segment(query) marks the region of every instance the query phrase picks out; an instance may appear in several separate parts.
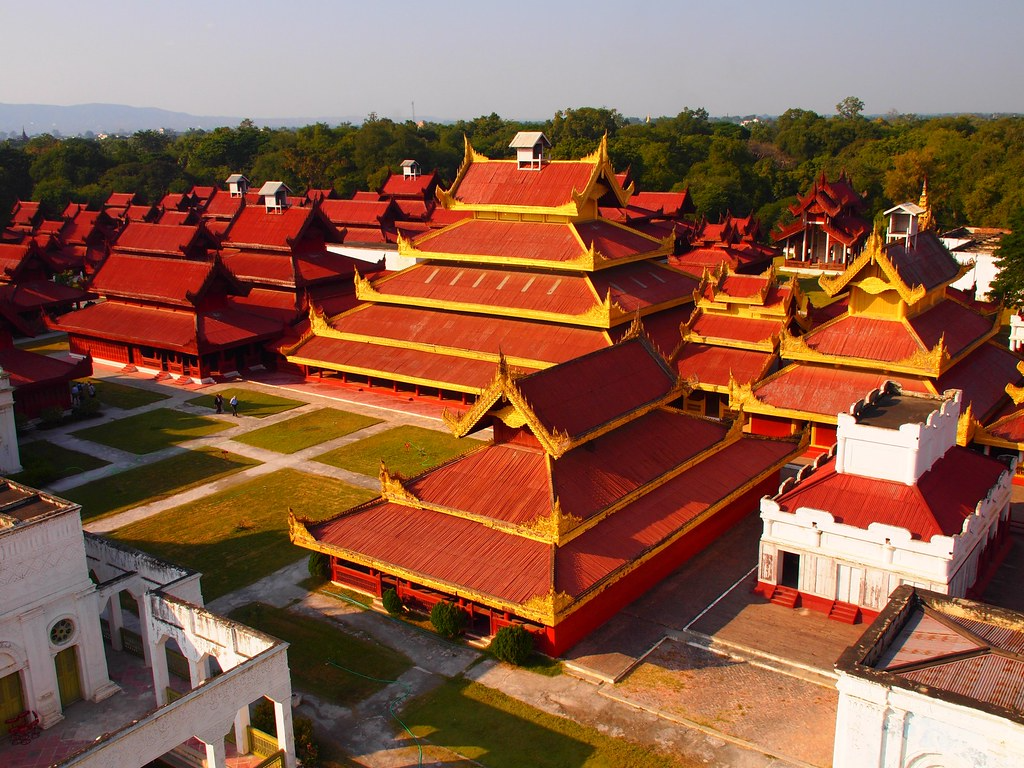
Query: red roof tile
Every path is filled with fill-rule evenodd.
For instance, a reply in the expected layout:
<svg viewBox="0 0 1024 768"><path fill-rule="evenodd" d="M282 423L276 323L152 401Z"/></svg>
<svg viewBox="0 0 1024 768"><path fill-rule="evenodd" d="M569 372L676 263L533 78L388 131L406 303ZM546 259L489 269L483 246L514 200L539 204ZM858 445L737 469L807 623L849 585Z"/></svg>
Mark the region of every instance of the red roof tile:
<svg viewBox="0 0 1024 768"><path fill-rule="evenodd" d="M800 506L827 511L840 523L866 530L872 522L908 529L915 539L928 540L937 535L953 536L962 532L965 520L973 514L977 505L987 494L1007 468L1002 462L955 445L912 485L836 472L833 459L776 500L784 511L793 512Z"/></svg>
<svg viewBox="0 0 1024 768"><path fill-rule="evenodd" d="M455 199L468 205L490 205L544 207L555 207L573 202L573 194L585 191L595 171L595 164L590 162L553 162L546 164L539 170L519 170L516 161L488 161L471 163L457 187L451 191Z"/></svg>

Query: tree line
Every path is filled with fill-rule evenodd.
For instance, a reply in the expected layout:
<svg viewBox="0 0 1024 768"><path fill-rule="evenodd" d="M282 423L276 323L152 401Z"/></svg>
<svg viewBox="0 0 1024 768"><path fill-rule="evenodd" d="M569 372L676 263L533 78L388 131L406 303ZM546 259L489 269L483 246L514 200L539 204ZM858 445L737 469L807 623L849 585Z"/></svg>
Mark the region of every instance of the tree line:
<svg viewBox="0 0 1024 768"><path fill-rule="evenodd" d="M850 96L839 103L833 116L793 108L774 119L737 122L710 118L704 109L685 109L677 115L641 121L625 119L616 109L586 107L561 110L541 124L510 121L493 114L451 124L396 122L372 114L360 125L311 125L295 129L266 129L246 120L237 126L174 134L150 131L102 139L38 137L0 143L0 224L5 223L15 199L40 201L49 217L57 216L69 200L99 206L111 192L136 192L141 202L156 203L168 192L185 192L194 185L220 185L229 174L240 171L253 181L281 180L300 195L308 188L333 188L344 198L359 190L375 190L404 159L414 159L450 184L463 158L465 136L477 151L491 157L512 157L508 145L517 130L541 130L552 140L554 159L575 159L592 152L605 134L615 170L629 170L639 189L653 191L689 189L699 214L714 220L726 213L758 215L768 227L786 215L786 207L823 173L832 179L845 169L857 189L865 194L871 217L899 202L917 201L923 179L928 179L930 201L941 228L965 225L1007 227L1012 212L1024 204L1024 116L939 116L890 115L872 120L861 115L862 101Z"/></svg>

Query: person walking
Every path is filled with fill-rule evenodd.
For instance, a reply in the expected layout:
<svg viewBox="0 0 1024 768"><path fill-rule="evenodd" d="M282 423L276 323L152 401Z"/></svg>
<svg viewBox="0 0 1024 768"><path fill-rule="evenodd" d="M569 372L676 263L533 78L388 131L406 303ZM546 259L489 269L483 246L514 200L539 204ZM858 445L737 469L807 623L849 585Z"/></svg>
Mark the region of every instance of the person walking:
<svg viewBox="0 0 1024 768"><path fill-rule="evenodd" d="M87 385L87 390L90 398L95 398L96 394L96 390L94 384L90 381Z"/></svg>
<svg viewBox="0 0 1024 768"><path fill-rule="evenodd" d="M236 395L233 395L230 400L229 403L232 411L232 415L236 417L238 416L238 410L239 401Z"/></svg>
<svg viewBox="0 0 1024 768"><path fill-rule="evenodd" d="M215 393L214 400L215 410L217 414L223 414L223 406L224 402L223 397L220 393Z"/></svg>

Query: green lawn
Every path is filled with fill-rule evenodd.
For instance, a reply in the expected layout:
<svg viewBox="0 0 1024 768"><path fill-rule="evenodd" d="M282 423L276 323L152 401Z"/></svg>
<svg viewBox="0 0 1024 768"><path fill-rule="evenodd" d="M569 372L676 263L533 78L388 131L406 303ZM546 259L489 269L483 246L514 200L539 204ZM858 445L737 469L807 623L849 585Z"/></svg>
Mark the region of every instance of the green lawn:
<svg viewBox="0 0 1024 768"><path fill-rule="evenodd" d="M257 447L288 454L343 436L378 423L379 419L330 408L323 408L308 412L293 418L246 433L235 438L236 441Z"/></svg>
<svg viewBox="0 0 1024 768"><path fill-rule="evenodd" d="M500 692L456 677L407 705L399 715L416 736L452 750L489 768L553 768L567 766L575 768L695 768L698 764L652 750L624 739L605 735L593 728L542 712Z"/></svg>
<svg viewBox="0 0 1024 768"><path fill-rule="evenodd" d="M239 403L239 413L246 416L261 418L279 413L301 406L303 402L275 396L254 390L238 388L219 389L224 401L224 412L230 414L230 407L228 403L233 395L238 397ZM187 400L189 404L214 409L214 393Z"/></svg>
<svg viewBox="0 0 1024 768"><path fill-rule="evenodd" d="M287 539L287 513L290 507L297 515L313 519L324 519L378 495L374 492L350 486L333 479L283 469L118 529L113 536L135 547L202 572L203 594L208 601L247 585L310 553L293 545Z"/></svg>
<svg viewBox="0 0 1024 768"><path fill-rule="evenodd" d="M105 405L125 410L129 410L162 400L167 399L170 395L103 379L90 378L84 381L92 382L96 390L96 397Z"/></svg>
<svg viewBox="0 0 1024 768"><path fill-rule="evenodd" d="M31 351L40 354L50 354L58 352L67 352L69 349L68 339L66 334L59 335L43 339L29 339L20 341L15 345L20 349Z"/></svg>
<svg viewBox="0 0 1024 768"><path fill-rule="evenodd" d="M106 516L175 494L179 492L257 465L261 462L214 448L204 448L182 453L163 460L124 471L62 492L63 497L81 504L83 520Z"/></svg>
<svg viewBox="0 0 1024 768"><path fill-rule="evenodd" d="M479 447L481 442L470 439L457 439L447 433L413 426L402 426L369 437L356 443L338 448L315 458L319 462L367 475L378 475L381 458L391 471L408 476L417 475L451 458Z"/></svg>
<svg viewBox="0 0 1024 768"><path fill-rule="evenodd" d="M229 429L231 425L222 421L194 415L171 409L160 408L105 424L74 432L74 436L137 454L147 454L183 442Z"/></svg>
<svg viewBox="0 0 1024 768"><path fill-rule="evenodd" d="M35 487L45 486L59 479L104 466L110 463L99 458L63 447L45 440L38 440L19 445L20 459L24 471L9 477L14 480Z"/></svg>
<svg viewBox="0 0 1024 768"><path fill-rule="evenodd" d="M386 687L387 683L366 679L395 680L413 664L403 655L378 643L355 637L335 625L260 603L251 603L230 612L231 618L288 642L288 654L293 686L296 690L310 693L338 705L351 706ZM347 668L350 672L335 665Z"/></svg>

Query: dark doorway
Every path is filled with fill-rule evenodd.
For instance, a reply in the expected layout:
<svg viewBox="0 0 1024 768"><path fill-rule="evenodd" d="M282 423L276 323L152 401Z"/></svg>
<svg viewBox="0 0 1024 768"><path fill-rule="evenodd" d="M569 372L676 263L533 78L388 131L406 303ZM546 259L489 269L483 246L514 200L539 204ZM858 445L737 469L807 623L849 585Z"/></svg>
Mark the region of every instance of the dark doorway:
<svg viewBox="0 0 1024 768"><path fill-rule="evenodd" d="M795 589L799 588L800 555L789 552L781 552L782 563L780 585Z"/></svg>

